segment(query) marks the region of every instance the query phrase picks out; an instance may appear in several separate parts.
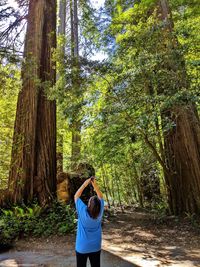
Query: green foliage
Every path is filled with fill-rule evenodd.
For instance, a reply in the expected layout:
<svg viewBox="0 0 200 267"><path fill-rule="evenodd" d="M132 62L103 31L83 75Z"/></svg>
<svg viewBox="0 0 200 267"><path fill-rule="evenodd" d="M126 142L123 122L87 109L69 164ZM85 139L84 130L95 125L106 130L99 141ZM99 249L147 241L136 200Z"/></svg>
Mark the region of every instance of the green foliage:
<svg viewBox="0 0 200 267"><path fill-rule="evenodd" d="M12 138L14 125L15 113L16 109L17 95L21 85L20 82L20 71L16 65L8 63L3 65L3 59L1 64L0 65L0 126L1 124L0 131L0 188L4 188L6 187L9 169L11 153L12 142ZM1 57L0 61L1 62Z"/></svg>
<svg viewBox="0 0 200 267"><path fill-rule="evenodd" d="M16 206L10 210L1 210L0 217L0 244L7 244L11 243L14 239L19 238L25 236L48 236L53 234L56 235L62 235L71 232L75 230L76 221L75 214L75 210L68 205L62 205L58 202L54 202L51 207L45 208L41 208L39 205L35 204L31 206L24 206L20 207Z"/></svg>
<svg viewBox="0 0 200 267"><path fill-rule="evenodd" d="M162 216L166 215L167 211L168 213L168 207L167 202L161 201L159 202L157 202L155 206L154 205L153 210L157 212L159 215L164 215Z"/></svg>
<svg viewBox="0 0 200 267"><path fill-rule="evenodd" d="M186 212L186 217L190 222L194 228L198 229L199 232L200 230L200 219L199 215L192 213L193 214L187 213Z"/></svg>
<svg viewBox="0 0 200 267"><path fill-rule="evenodd" d="M163 159L162 149L164 148L163 134L167 133L177 125L168 117L161 116L161 112L172 109L177 106L195 103L199 106L199 31L198 26L200 17L198 1L169 1L174 25L173 33L166 30L167 24L160 20L157 15L157 1L118 1L106 0L104 10L107 16L104 28L104 49L108 51L109 58L106 63L93 74L85 96L89 105L84 106L86 117L82 133L83 151L83 158L91 162L98 169L97 173L101 178L101 184L107 192L109 201L119 202L119 198L116 185L120 184L119 193L122 201L127 203L139 202L143 205L147 205L142 197L143 191L142 179L144 172L149 179L152 171L156 169L159 179L162 198L154 205L161 213L166 211L166 187L163 177L163 171L158 162L158 156ZM172 40L177 40L179 45L173 47Z"/></svg>
<svg viewBox="0 0 200 267"><path fill-rule="evenodd" d="M144 176L149 182L153 170L158 178L161 196L154 206L161 214L166 212L166 186L162 166L159 161L158 156L165 163L163 155L164 141L163 135L176 127L176 123L167 117L161 116L162 112L177 106L196 103L199 111L200 61L199 36L200 12L200 6L197 0L169 0L174 28L172 32L166 30L167 22L161 21L157 15L157 1L153 0L134 1L130 0L106 0L104 8L98 11L93 9L90 2L81 0L78 7L79 11L80 47L79 68L71 65L70 20L68 21L66 39L62 36L58 41L58 47L55 51L55 60L57 65L58 77L56 85L51 92L51 97L57 100L57 118L58 152L63 152L65 170L70 169L72 117L76 116L81 122L81 161L86 161L95 167L99 181L107 199L113 205L122 202L130 205L136 202L143 206L148 205L144 195L143 184ZM12 136L16 106L16 97L20 87L19 72L17 64L6 64L0 65L0 121L1 125L0 134L0 178L6 181L8 176ZM14 218L21 218L21 225L15 220L11 221L19 234L22 224L24 233L36 235L53 233L53 228L58 233L65 233L74 227L73 220L68 223L64 218L60 222L57 214L63 213L58 209L55 213L55 206L48 216L40 218L35 215L31 218L30 211L19 208L10 212L15 213ZM105 62L91 61L91 55L100 48L107 53L108 57ZM60 48L66 42L65 56ZM175 39L179 45L174 47L172 43ZM54 226L46 228L46 225L54 225L50 221L55 222ZM5 183L1 181L0 187L5 187ZM75 85L72 83L75 77Z"/></svg>

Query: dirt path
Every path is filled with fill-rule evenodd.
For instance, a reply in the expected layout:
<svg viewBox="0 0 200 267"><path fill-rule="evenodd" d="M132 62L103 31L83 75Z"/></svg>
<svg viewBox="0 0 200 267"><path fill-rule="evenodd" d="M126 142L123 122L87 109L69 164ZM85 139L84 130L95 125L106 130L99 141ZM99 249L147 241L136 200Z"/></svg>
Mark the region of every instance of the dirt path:
<svg viewBox="0 0 200 267"><path fill-rule="evenodd" d="M118 213L117 218L112 218L106 225L104 228L104 238L103 247L113 253L139 266L151 267L152 266L182 266L186 267L195 266L200 266L200 231L194 228L188 220L184 219L178 221L177 218L171 217L164 217L162 220L152 214L144 212L136 212L126 211L126 214Z"/></svg>
<svg viewBox="0 0 200 267"><path fill-rule="evenodd" d="M34 239L34 238L23 240L18 241L15 248L7 252L0 254L0 267L27 267L31 266L56 267L76 267L75 258L74 248L75 242L75 237L72 235L70 235L66 237L57 237L55 236L50 239ZM103 267L130 267L137 266L103 249L101 259ZM88 267L90 266L88 261Z"/></svg>
<svg viewBox="0 0 200 267"><path fill-rule="evenodd" d="M173 218L167 218L163 221L158 220L155 216L144 212L126 211L125 214L119 213L114 217L104 223L103 232L102 267L127 267L132 266L139 267L180 266L188 267L193 266L200 266L200 233L191 226L187 221L183 220L180 223ZM21 240L16 243L16 247L12 250L0 254L0 267L10 266L8 267L22 266L75 267L75 256L74 251L75 235L69 235L65 237L59 237L55 236L47 239L41 238L34 238Z"/></svg>

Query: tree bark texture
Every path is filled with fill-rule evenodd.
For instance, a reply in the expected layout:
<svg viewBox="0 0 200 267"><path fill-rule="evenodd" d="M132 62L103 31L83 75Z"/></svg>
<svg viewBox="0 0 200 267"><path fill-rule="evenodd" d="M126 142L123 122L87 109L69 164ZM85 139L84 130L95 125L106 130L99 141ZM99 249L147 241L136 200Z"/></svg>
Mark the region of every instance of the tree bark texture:
<svg viewBox="0 0 200 267"><path fill-rule="evenodd" d="M11 162L9 177L9 190L11 193L11 201L15 203L23 201L27 202L37 198L40 203L44 204L48 202L55 196L56 190L56 102L48 100L45 90L55 83L55 65L52 59L52 49L56 47L56 0L30 0L29 5L29 9L27 29L25 44L24 55L25 62L22 71L22 89L19 94L18 99L16 117L15 121Z"/></svg>
<svg viewBox="0 0 200 267"><path fill-rule="evenodd" d="M179 214L187 212L190 213L200 213L200 123L195 104L186 100L185 103L178 104L174 104L169 108L161 110L161 115L163 122L166 118L172 122L172 127L168 130L163 132L164 140L164 146L167 169L171 172L165 175L167 185L169 205L171 213L175 214ZM175 52L179 45L178 41L173 31L173 22L167 0L160 0L159 2L158 14L161 20L165 22L162 33L171 48L171 61L165 62L165 68L168 72L172 70L177 73L178 81L179 81L178 85L175 89L165 88L165 92L175 93L182 90L183 87L189 90L189 86L187 76L184 59L182 55Z"/></svg>
<svg viewBox="0 0 200 267"><path fill-rule="evenodd" d="M165 147L165 151L168 168L172 174L166 176L168 190L169 204L170 209L173 214L180 214L185 212L194 213L200 213L200 122L193 109L192 105L188 106L178 106L173 108L168 114L168 115L173 122L175 126L164 135Z"/></svg>
<svg viewBox="0 0 200 267"><path fill-rule="evenodd" d="M84 163L80 163L77 167L75 172L63 173L59 173L57 178L57 194L58 200L64 203L68 203L73 202L74 204L74 196L76 192L79 188L84 182L84 181L92 176L95 176L95 172L94 168L90 164ZM94 190L92 185L88 185L84 190L81 196L81 199L87 204L90 197L96 194Z"/></svg>

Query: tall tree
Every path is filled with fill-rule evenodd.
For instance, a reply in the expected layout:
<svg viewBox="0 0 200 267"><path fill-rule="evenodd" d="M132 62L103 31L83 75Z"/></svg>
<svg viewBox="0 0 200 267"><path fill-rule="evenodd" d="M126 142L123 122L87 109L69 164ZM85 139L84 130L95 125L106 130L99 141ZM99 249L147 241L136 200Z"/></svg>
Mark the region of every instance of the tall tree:
<svg viewBox="0 0 200 267"><path fill-rule="evenodd" d="M106 3L112 19L110 30L111 38L114 34L117 43L111 51L112 55L115 60L115 68L112 77L118 72L113 83L112 78L108 77L111 85L115 82L117 85L115 90L111 89L118 98L117 101L123 103L123 107L126 113L126 118L135 125L134 129L138 129L136 133L140 133L146 143L152 151L163 168L167 185L169 206L172 213L177 214L187 212L199 212L200 208L199 193L200 173L199 168L200 158L199 139L200 137L199 120L195 105L195 101L196 97L194 89L194 81L191 85L188 78L188 71L185 60L189 56L184 54L186 46L182 47L179 42L180 35L177 37L168 3L168 0L137 1L133 2L121 1L112 1L108 0ZM171 1L175 6L175 2L180 4L179 8L175 9L173 14L185 13L186 21L189 14L197 2L188 3L188 1ZM162 124L162 134L159 138L160 150L158 152L158 144L153 144L153 133L157 134L160 129ZM152 88L152 94L148 95L146 88L147 81ZM181 36L188 36L187 30L181 28ZM198 59L195 54L190 47L191 59ZM180 19L176 24L180 29ZM162 137L164 140L164 150L162 144ZM198 72L195 64L196 69L192 73ZM108 36L108 41L113 40Z"/></svg>
<svg viewBox="0 0 200 267"><path fill-rule="evenodd" d="M67 6L66 0L60 0L59 3L59 20L58 31L58 35L65 35L66 29L66 4ZM63 51L65 47L64 45L63 45L62 46Z"/></svg>
<svg viewBox="0 0 200 267"><path fill-rule="evenodd" d="M78 19L78 9L77 0L70 0L70 5L71 27L71 60L72 64L71 68L72 74L72 89L76 98L82 98L82 95L80 91L80 72L79 51L79 45L78 24L79 26ZM72 135L72 149L71 156L72 168L76 168L77 164L77 162L80 158L81 148L81 124L80 113L78 109L76 109L76 110L72 115L72 121L71 125Z"/></svg>
<svg viewBox="0 0 200 267"><path fill-rule="evenodd" d="M169 205L171 210L175 215L184 212L188 212L192 213L200 211L200 122L194 102L186 98L180 103L176 103L161 110L163 121L169 120L173 126L164 132L164 137L166 161L170 174L165 175L169 194ZM163 22L162 26L163 48L168 54L168 59L166 56L160 69L170 73L173 81L173 86L169 87L169 84L159 83L159 91L169 96L175 94L184 92L184 90L189 90L189 86L184 59L181 53L180 45L175 35L173 22L168 2L167 0L160 0L158 3L158 17Z"/></svg>
<svg viewBox="0 0 200 267"><path fill-rule="evenodd" d="M31 201L36 197L41 204L45 204L53 198L56 191L56 102L47 99L46 90L55 83L55 65L52 59L52 51L56 46L56 0L30 0L29 5L28 20L27 29L24 52L24 57L25 61L22 72L22 89L19 94L18 99L15 123L9 181L9 189L12 202L26 201Z"/></svg>
<svg viewBox="0 0 200 267"><path fill-rule="evenodd" d="M76 169L78 163L81 159L81 128L83 124L84 112L84 106L86 103L84 97L89 79L89 75L91 66L90 58L94 51L98 33L96 25L96 18L92 7L90 1L84 0L76 1L78 0L68 0L67 3L66 33L65 58L65 69L63 69L63 73L61 78L57 84L57 89L55 93L57 96L59 106L65 118L65 122L67 121L69 125L69 130L71 135L70 160L69 164L72 169Z"/></svg>
<svg viewBox="0 0 200 267"><path fill-rule="evenodd" d="M64 67L65 63L65 52L66 38L65 33L66 35L66 15L67 1L65 0L60 0L59 3L59 15L58 34L58 46L60 57L59 63L57 69L58 70L57 77L57 81L62 80L62 84L65 88L65 84L63 80L63 76L65 75ZM57 172L63 172L63 133L60 133L59 128L60 124L64 122L62 121L61 123L58 118L57 125ZM60 112L57 112L57 117L59 113ZM59 109L59 106L56 107ZM64 92L64 87L63 90Z"/></svg>

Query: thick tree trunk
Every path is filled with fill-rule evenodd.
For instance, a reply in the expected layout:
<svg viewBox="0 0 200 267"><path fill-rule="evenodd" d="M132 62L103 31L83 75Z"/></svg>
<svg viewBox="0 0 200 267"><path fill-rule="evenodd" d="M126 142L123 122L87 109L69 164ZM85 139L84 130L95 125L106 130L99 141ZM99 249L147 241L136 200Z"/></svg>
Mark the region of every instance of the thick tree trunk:
<svg viewBox="0 0 200 267"><path fill-rule="evenodd" d="M25 60L22 73L22 89L19 94L18 99L13 141L11 164L9 178L9 190L11 193L11 201L15 203L23 201L31 201L36 197L41 204L47 203L54 197L56 190L56 102L48 100L44 90L53 85L55 81L55 65L52 60L52 50L56 45L56 0L30 0L27 29L24 54Z"/></svg>
<svg viewBox="0 0 200 267"><path fill-rule="evenodd" d="M185 104L173 104L170 108L161 110L161 115L163 122L163 126L166 118L171 121L173 126L167 131L164 131L164 146L167 165L170 174L165 175L167 184L168 191L169 205L170 209L173 214L180 214L185 212L194 213L200 212L200 123L194 103L190 103L186 99ZM171 47L170 61L164 62L163 68L164 68L168 71L172 71L177 74L177 79L180 79L175 83L179 86L175 88L165 88L165 92L172 94L182 90L182 88L189 88L184 60L182 56L177 52L179 44L173 33L173 24L167 0L158 1L159 5L158 14L161 20L165 21L163 32L164 40L167 40L166 47L169 52Z"/></svg>
<svg viewBox="0 0 200 267"><path fill-rule="evenodd" d="M200 123L191 104L187 106L176 106L168 113L168 117L175 123L175 127L164 134L165 144L165 151L167 162L168 167L171 171L171 175L168 175L166 178L168 189L169 204L171 212L175 214L179 214L184 212L195 213L200 212Z"/></svg>

